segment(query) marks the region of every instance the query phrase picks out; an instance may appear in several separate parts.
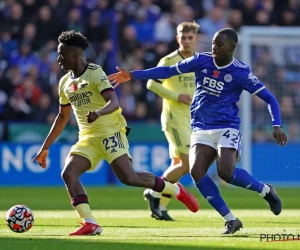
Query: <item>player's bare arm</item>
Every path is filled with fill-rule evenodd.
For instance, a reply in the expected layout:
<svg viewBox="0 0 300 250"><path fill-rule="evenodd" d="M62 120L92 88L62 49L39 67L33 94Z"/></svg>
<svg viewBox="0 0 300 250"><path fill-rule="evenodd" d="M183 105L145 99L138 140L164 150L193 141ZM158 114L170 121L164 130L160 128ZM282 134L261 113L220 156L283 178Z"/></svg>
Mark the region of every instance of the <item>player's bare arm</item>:
<svg viewBox="0 0 300 250"><path fill-rule="evenodd" d="M184 103L185 104L190 105L192 100L191 96L188 94L179 94L166 88L160 83L159 83L154 80L149 80L147 83L147 89L148 89L155 93L162 98L169 100L176 101L180 103Z"/></svg>
<svg viewBox="0 0 300 250"><path fill-rule="evenodd" d="M39 165L43 168L46 168L47 164L46 160L48 154L48 150L55 140L63 130L68 122L70 117L71 111L71 105L66 105L64 106L60 106L59 112L52 126L50 131L43 144L40 150L37 154L32 161L37 161Z"/></svg>
<svg viewBox="0 0 300 250"><path fill-rule="evenodd" d="M100 117L105 115L110 114L117 110L118 110L119 106L118 98L117 97L114 90L108 90L110 91L106 91L101 94L106 102L107 102L105 106L102 108L95 111L91 111L86 114L87 119L88 123L92 123L93 122Z"/></svg>

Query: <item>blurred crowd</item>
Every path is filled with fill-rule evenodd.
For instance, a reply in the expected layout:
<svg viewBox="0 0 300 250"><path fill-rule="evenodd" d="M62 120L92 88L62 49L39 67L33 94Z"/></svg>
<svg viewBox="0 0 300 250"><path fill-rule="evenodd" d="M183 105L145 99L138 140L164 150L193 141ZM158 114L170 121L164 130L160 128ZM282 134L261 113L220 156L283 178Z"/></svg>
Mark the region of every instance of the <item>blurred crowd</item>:
<svg viewBox="0 0 300 250"><path fill-rule="evenodd" d="M2 0L0 4L0 136L5 139L9 122L31 122L52 124L58 111L58 101L57 88L59 79L63 74L56 61L57 38L62 31L72 29L80 32L87 36L92 45L86 52L87 61L101 65L107 74L114 73L116 65L129 69L142 69L156 66L160 58L177 49L177 44L175 38L177 25L184 21L197 21L200 25L199 35L200 39L198 51L206 50L210 51L210 40L216 31L225 27L231 27L238 32L242 26L300 26L300 5L299 0L183 0L39 0ZM279 100L283 119L293 137L298 141L298 129L300 105L299 55L300 47L290 49L286 48L284 64L274 61L272 50L266 46L253 48L254 73L266 84ZM146 89L145 82L133 80L132 84L125 84L116 90L127 121L159 122L162 100ZM253 139L257 141L269 141L271 136L265 129L265 125L271 122L266 106L258 98L254 98L253 107ZM75 120L71 119L70 123L75 125Z"/></svg>

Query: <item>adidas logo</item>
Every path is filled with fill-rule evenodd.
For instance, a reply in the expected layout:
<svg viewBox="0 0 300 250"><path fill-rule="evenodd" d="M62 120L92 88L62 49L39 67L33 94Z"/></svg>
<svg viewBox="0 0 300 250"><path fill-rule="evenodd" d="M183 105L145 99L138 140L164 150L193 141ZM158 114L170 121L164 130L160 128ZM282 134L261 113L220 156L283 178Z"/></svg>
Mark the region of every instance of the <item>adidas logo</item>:
<svg viewBox="0 0 300 250"><path fill-rule="evenodd" d="M114 148L113 147L110 153L116 152L118 151Z"/></svg>
<svg viewBox="0 0 300 250"><path fill-rule="evenodd" d="M208 201L212 200L214 197L215 196L207 196L206 199Z"/></svg>
<svg viewBox="0 0 300 250"><path fill-rule="evenodd" d="M200 72L207 74L207 69L205 69Z"/></svg>

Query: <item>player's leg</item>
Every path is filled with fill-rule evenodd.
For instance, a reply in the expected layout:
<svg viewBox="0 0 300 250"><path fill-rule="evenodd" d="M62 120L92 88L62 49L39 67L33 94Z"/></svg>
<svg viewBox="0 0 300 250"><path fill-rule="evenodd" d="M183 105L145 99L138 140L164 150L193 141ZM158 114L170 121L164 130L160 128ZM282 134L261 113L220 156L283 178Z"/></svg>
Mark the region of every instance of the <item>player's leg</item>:
<svg viewBox="0 0 300 250"><path fill-rule="evenodd" d="M202 195L217 212L224 218L225 222L225 229L223 234L233 234L242 227L242 223L232 214L222 197L217 186L213 181L207 174L208 167L212 164L216 156L216 150L206 145L201 144L197 144L192 147L190 152L190 156L191 174L197 188Z"/></svg>
<svg viewBox="0 0 300 250"><path fill-rule="evenodd" d="M173 218L169 215L167 211L167 207L172 197L172 195L164 193L160 193L156 192L151 189L145 189L144 194L145 200L147 200L151 211L151 217L161 220L173 221ZM167 181L171 183L175 183L179 181L181 177L189 172L189 168L188 155L186 154L180 154L180 158L174 158L171 160L171 164L169 168L164 172L162 178Z"/></svg>
<svg viewBox="0 0 300 250"><path fill-rule="evenodd" d="M99 152L96 152L92 146L94 142L93 137L87 141L80 141L75 145L71 149L70 153L66 160L64 169L62 171L62 176L73 207L81 218L83 219L82 227L74 232L69 234L70 236L85 235L94 235L99 234L103 231L96 221L91 211L89 204L88 197L83 186L80 181L80 176L85 172L91 169L93 169L99 160Z"/></svg>
<svg viewBox="0 0 300 250"><path fill-rule="evenodd" d="M170 167L163 173L163 178L167 181L174 183L180 180L180 178L189 172L189 160L188 156L189 152L191 131L189 125L188 127L178 126L174 127L170 126L166 126L165 135L168 141L169 145L170 158L172 159L172 163ZM162 214L163 220L172 220L167 211L167 206L171 200L171 196L163 193L161 196L159 203L159 207Z"/></svg>
<svg viewBox="0 0 300 250"><path fill-rule="evenodd" d="M174 161L175 164L170 166L164 173L163 176L164 179L172 183L178 182L180 179L182 177L189 172L189 155L184 153L180 153L179 163L177 157ZM169 215L167 212L167 207L170 201L172 196L167 194L162 193L160 200L159 207L162 214L163 219L166 220L173 220ZM176 165L176 161L178 162Z"/></svg>
<svg viewBox="0 0 300 250"><path fill-rule="evenodd" d="M183 127L179 126L175 127L168 126L164 132L169 144L170 157L172 160L172 164L163 174L164 179L170 182L177 182L183 176L189 172L189 153L190 143L191 131L189 127Z"/></svg>
<svg viewBox="0 0 300 250"><path fill-rule="evenodd" d="M189 127L185 128L167 126L164 132L169 145L169 151L171 160L171 164L169 168L165 170L162 177L168 182L175 183L179 181L181 177L188 173L189 169L188 155L189 151L190 141L190 136L191 132ZM167 220L173 220L169 215L167 211L167 206L170 201L172 196L164 193L160 194L150 189L144 190L144 198L148 201L151 212L151 216L158 219ZM154 212L158 212L163 216L160 216Z"/></svg>
<svg viewBox="0 0 300 250"><path fill-rule="evenodd" d="M219 177L228 183L237 186L250 190L258 192L267 202L272 212L276 215L280 214L282 207L282 203L280 199L276 193L274 187L271 185L262 183L257 180L252 176L245 170L240 168L236 168L237 162L240 157L241 142L241 134L238 130L232 129L226 129L220 134L220 138L218 143L218 147L217 168Z"/></svg>
<svg viewBox="0 0 300 250"><path fill-rule="evenodd" d="M180 201L185 204L188 209L193 212L198 212L198 202L195 197L194 197L179 183L174 184L166 181L162 178L158 177L153 174L149 172L135 172L132 167L130 158L125 154L113 160L110 164L114 172L120 181L124 184L130 186L142 187L146 188L150 188L157 192L169 194L176 197L176 199Z"/></svg>
<svg viewBox="0 0 300 250"><path fill-rule="evenodd" d="M166 208L172 196L172 195L167 194L163 194L156 192L151 189L146 189L143 193L144 199L148 202L149 208L151 212L151 217L161 220L173 220L168 214ZM180 164L181 166L181 162L180 158L172 158L171 161L170 167L165 171L162 177L163 178L166 171L167 171L174 166ZM178 182L176 181L180 179L179 178L175 181L168 181L172 183Z"/></svg>
<svg viewBox="0 0 300 250"><path fill-rule="evenodd" d="M149 172L135 172L132 167L131 160L129 157L128 148L129 148L128 141L123 130L109 137L104 139L109 139L113 141L112 146L107 147L107 145L101 149L104 153L104 158L108 161L119 180L123 183L130 186L134 186L141 187L150 188L157 192L161 192L176 196L176 199L184 203L191 211L196 212L198 211L198 203L196 199L190 194L185 189L180 183L173 184L164 180L163 178L158 177L153 174Z"/></svg>
<svg viewBox="0 0 300 250"><path fill-rule="evenodd" d="M217 186L209 176L207 172L209 168L217 157L216 145L216 133L213 129L209 131L199 131L193 132L191 139L190 160L190 168L191 175L197 188L202 195L215 210L223 217L225 221L229 221L236 218L232 215L229 209L222 197ZM236 228L235 226L230 233L234 233Z"/></svg>
<svg viewBox="0 0 300 250"><path fill-rule="evenodd" d="M180 153L180 154L179 158L173 159L172 162L174 162L163 174L163 178L168 181L171 182L175 182L179 181L180 178L189 172L189 156L188 154Z"/></svg>
<svg viewBox="0 0 300 250"><path fill-rule="evenodd" d="M226 178L225 173L220 167L222 163L220 162L224 161L228 163L230 162L231 166L235 166L237 157L237 151L234 149L229 149L228 148L229 152L226 151L228 150L224 148L218 149L217 164L217 171L220 178L226 182ZM224 234L232 234L241 229L242 227L242 223L239 219L234 216L232 212L228 209L227 211L223 213L223 217L225 221L225 229L223 233ZM231 167L227 169L226 173L229 174L232 168L233 167Z"/></svg>

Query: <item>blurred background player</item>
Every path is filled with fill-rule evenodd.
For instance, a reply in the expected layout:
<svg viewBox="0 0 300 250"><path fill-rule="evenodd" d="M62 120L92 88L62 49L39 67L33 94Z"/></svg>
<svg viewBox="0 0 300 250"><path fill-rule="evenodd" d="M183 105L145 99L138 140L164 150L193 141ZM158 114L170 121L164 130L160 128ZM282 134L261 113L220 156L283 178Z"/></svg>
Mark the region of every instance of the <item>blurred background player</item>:
<svg viewBox="0 0 300 250"><path fill-rule="evenodd" d="M191 131L190 126L190 106L195 90L195 73L188 73L176 76L164 80L162 79L149 80L147 84L147 88L163 98L162 112L161 117L161 124L169 145L169 152L171 160L171 166L164 172L162 177L166 180L172 183L176 183L183 176L189 172L189 152ZM179 49L162 58L157 66L170 66L178 62L195 54L195 49L198 38L198 34L199 25L194 22L182 22L177 27L177 34L176 39L179 45ZM151 212L151 216L158 219L167 220L173 220L167 212L167 206L171 198L169 194L160 194L148 188L144 193L144 197L148 201Z"/></svg>
<svg viewBox="0 0 300 250"><path fill-rule="evenodd" d="M72 30L61 33L58 39L59 43L57 51L58 55L57 61L63 70L69 72L61 78L59 85L59 95L60 107L59 112L51 129L40 150L33 160L37 160L41 167L46 168L46 161L48 153L48 149L62 131L69 120L72 108L73 109L79 128L79 140L71 149L67 157L62 174L72 205L79 215L83 220L82 226L74 232L69 234L70 236L85 235L94 235L99 234L103 231L94 218L89 205L88 197L80 181L80 176L85 172L89 170L93 170L101 159L105 159L110 165L116 175L121 182L127 185L151 188L158 192L163 192L172 195L176 195L176 198L185 204L191 211L195 212L199 209L197 201L193 196L187 192L181 184L173 184L165 181L149 172L134 172L131 163L131 158L128 151L129 146L126 135L126 122L121 113L121 109L114 90L108 80L107 76L99 65L87 63L83 52L88 48L89 44L86 37Z"/></svg>
<svg viewBox="0 0 300 250"><path fill-rule="evenodd" d="M129 72L123 69L117 68L120 72L109 76L109 80L116 86L123 82L133 79L151 79L155 76L160 79L164 79L184 73L195 72L196 76L196 89L191 107L191 123L192 131L189 159L191 175L195 185L202 195L210 204L225 219L225 229L222 234L233 234L242 228L242 222L232 214L222 197L217 186L209 176L207 172L213 162L217 161L217 170L219 177L227 183L257 192L264 198L273 214L280 215L282 208L282 203L273 186L258 181L245 170L235 167L241 156L241 142L240 119L237 114L239 110L237 103L243 90L245 90L266 102L271 115L273 136L279 145L286 146L287 138L281 127L280 109L276 99L253 73L247 65L235 59L233 55L238 43L238 36L234 30L228 28L217 31L212 40L212 52L199 53L192 57L181 61L171 66L162 66L146 70L138 70Z"/></svg>

